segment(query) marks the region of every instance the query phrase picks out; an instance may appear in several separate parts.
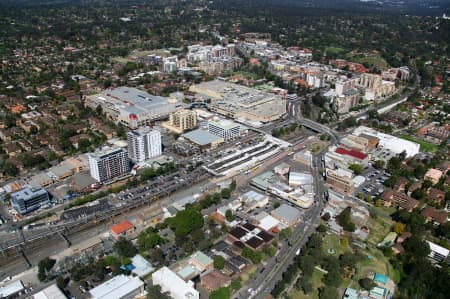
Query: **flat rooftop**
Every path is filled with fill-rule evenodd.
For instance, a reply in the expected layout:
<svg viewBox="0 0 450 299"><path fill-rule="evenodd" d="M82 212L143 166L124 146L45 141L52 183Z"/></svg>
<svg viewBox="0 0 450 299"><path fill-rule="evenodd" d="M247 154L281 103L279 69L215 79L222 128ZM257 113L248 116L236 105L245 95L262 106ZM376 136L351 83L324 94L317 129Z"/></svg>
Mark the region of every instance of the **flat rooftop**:
<svg viewBox="0 0 450 299"><path fill-rule="evenodd" d="M196 129L198 130L191 131L182 135L185 138L198 145L202 146L210 144L218 141L222 139L222 138L208 132L208 131L200 129Z"/></svg>

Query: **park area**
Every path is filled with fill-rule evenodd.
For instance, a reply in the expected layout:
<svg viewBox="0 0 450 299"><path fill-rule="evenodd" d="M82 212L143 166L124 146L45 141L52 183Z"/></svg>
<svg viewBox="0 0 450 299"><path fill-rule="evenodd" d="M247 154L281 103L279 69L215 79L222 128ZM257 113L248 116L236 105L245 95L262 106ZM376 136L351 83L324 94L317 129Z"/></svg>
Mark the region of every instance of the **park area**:
<svg viewBox="0 0 450 299"><path fill-rule="evenodd" d="M409 135L403 134L401 134L397 136L403 139L417 143L420 145L420 149L421 151L432 152L430 153L436 152L437 148L437 146L436 145L426 141L413 137Z"/></svg>

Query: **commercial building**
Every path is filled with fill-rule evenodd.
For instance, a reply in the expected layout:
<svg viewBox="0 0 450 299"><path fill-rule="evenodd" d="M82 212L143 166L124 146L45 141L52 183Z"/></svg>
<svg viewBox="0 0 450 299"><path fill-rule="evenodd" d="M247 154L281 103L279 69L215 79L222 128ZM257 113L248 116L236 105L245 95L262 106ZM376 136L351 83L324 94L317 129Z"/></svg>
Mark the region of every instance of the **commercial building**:
<svg viewBox="0 0 450 299"><path fill-rule="evenodd" d="M138 163L154 157L160 156L162 153L161 137L161 133L157 130L151 128L147 126L126 133L127 137L129 158Z"/></svg>
<svg viewBox="0 0 450 299"><path fill-rule="evenodd" d="M122 148L109 148L107 147L93 153L88 154L89 163L91 176L99 182L104 183L108 182L126 175L130 172L130 163L129 159L128 152Z"/></svg>
<svg viewBox="0 0 450 299"><path fill-rule="evenodd" d="M306 173L302 173L298 176L294 174L293 178L295 176L302 179L303 185L296 184L296 180L292 180L293 185L289 185L284 182L280 177L276 175L272 172L268 171L252 179L251 183L252 185L280 198L288 201L302 208L307 208L311 207L314 202L314 189L312 181L312 176Z"/></svg>
<svg viewBox="0 0 450 299"><path fill-rule="evenodd" d="M27 186L20 190L11 194L11 204L14 209L19 213L23 215L35 210L39 209L40 207L49 203L49 197L48 192L44 189L39 187L35 188L29 187Z"/></svg>
<svg viewBox="0 0 450 299"><path fill-rule="evenodd" d="M312 163L312 155L311 151L307 150L303 150L294 154L294 158L293 156L294 161L298 162L305 165L309 167L311 167Z"/></svg>
<svg viewBox="0 0 450 299"><path fill-rule="evenodd" d="M243 202L247 210L251 210L257 208L261 208L265 206L269 203L269 197L266 195L251 190L240 196L240 201Z"/></svg>
<svg viewBox="0 0 450 299"><path fill-rule="evenodd" d="M197 115L195 111L184 109L185 110L181 110L171 113L169 116L169 121L163 123L163 127L164 127L179 134L184 132L184 131L192 129L196 127L197 125Z"/></svg>
<svg viewBox="0 0 450 299"><path fill-rule="evenodd" d="M241 125L238 124L232 121L223 119L215 119L217 120L212 120L208 122L208 131L212 134L222 138L226 141L232 140L237 138L241 136Z"/></svg>
<svg viewBox="0 0 450 299"><path fill-rule="evenodd" d="M127 220L123 220L123 221L112 226L110 230L111 234L115 239L120 239L118 238L122 237L126 238L133 234L135 230L135 226L129 221Z"/></svg>
<svg viewBox="0 0 450 299"><path fill-rule="evenodd" d="M182 135L183 138L189 141L197 146L201 149L205 149L214 148L218 146L220 144L224 142L224 139L205 130L201 129L196 129L198 130L191 131Z"/></svg>
<svg viewBox="0 0 450 299"><path fill-rule="evenodd" d="M119 298L123 299L140 298L146 298L146 293L143 281L139 277L135 277L127 276L122 274L116 276L100 285L90 290L90 298L95 299L106 299Z"/></svg>
<svg viewBox="0 0 450 299"><path fill-rule="evenodd" d="M132 129L136 129L140 126L148 125L153 121L159 119L166 118L170 113L182 108L182 102L174 98L166 98L152 95L144 91L134 88L122 86L114 89L108 89L97 95L92 95L87 97L86 105L95 110L99 105L102 109L103 113L112 120Z"/></svg>
<svg viewBox="0 0 450 299"><path fill-rule="evenodd" d="M299 210L286 204L281 204L278 208L274 209L271 213L272 218L273 217L282 223L287 226L292 226L299 222L301 217L301 214Z"/></svg>
<svg viewBox="0 0 450 299"><path fill-rule="evenodd" d="M67 298L64 294L58 287L56 284L53 284L48 287L39 292L38 292L31 296L31 299L67 299Z"/></svg>
<svg viewBox="0 0 450 299"><path fill-rule="evenodd" d="M326 174L326 182L330 187L332 189L338 192L341 192L349 195L354 193L354 187L353 176L352 172L341 168L340 168L336 170L327 169Z"/></svg>
<svg viewBox="0 0 450 299"><path fill-rule="evenodd" d="M276 94L268 93L244 86L219 80L214 80L190 86L190 91L196 93L206 101L210 110L217 113L240 121L250 125L256 126L276 120L283 116L286 111L286 106L282 96Z"/></svg>
<svg viewBox="0 0 450 299"><path fill-rule="evenodd" d="M160 269L152 274L152 278L153 284L161 286L162 292L167 292L175 299L199 299L199 293L193 286L193 281L186 282L170 269L164 266Z"/></svg>
<svg viewBox="0 0 450 299"><path fill-rule="evenodd" d="M416 143L400 138L387 134L382 133L370 128L364 126L360 126L354 130L353 134L361 137L364 136L376 137L379 141L378 146L388 150L395 154L399 154L405 151L406 153L406 157L409 158L414 156L419 153L420 149L420 145Z"/></svg>

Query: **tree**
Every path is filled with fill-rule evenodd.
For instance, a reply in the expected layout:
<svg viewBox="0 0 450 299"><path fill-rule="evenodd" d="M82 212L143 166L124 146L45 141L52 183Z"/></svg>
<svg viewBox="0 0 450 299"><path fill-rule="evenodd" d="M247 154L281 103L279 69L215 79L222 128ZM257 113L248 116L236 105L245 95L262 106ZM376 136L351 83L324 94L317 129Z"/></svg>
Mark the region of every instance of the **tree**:
<svg viewBox="0 0 450 299"><path fill-rule="evenodd" d="M43 259L38 263L38 279L41 281L45 281L47 278L47 273L52 269L56 262L56 260L55 259L51 259L48 257L47 257Z"/></svg>
<svg viewBox="0 0 450 299"><path fill-rule="evenodd" d="M3 171L4 169L5 174L11 177L13 177L19 174L19 170L16 166L16 165L9 161L6 161L3 166Z"/></svg>
<svg viewBox="0 0 450 299"><path fill-rule="evenodd" d="M424 190L422 189L418 189L414 190L411 194L411 197L416 198L414 199L420 200L424 198L425 194Z"/></svg>
<svg viewBox="0 0 450 299"><path fill-rule="evenodd" d="M346 231L350 232L354 232L356 228L355 224L351 221L351 207L348 207L344 209L336 218L338 222L343 228Z"/></svg>
<svg viewBox="0 0 450 299"><path fill-rule="evenodd" d="M230 184L229 186L229 190L232 192L234 192L236 189L236 185L237 187L236 181L233 179Z"/></svg>
<svg viewBox="0 0 450 299"><path fill-rule="evenodd" d="M400 235L404 233L406 229L406 225L404 223L400 222L397 222L394 224L393 231L396 233Z"/></svg>
<svg viewBox="0 0 450 299"><path fill-rule="evenodd" d="M162 292L161 286L159 285L148 285L147 288L147 298L150 299L158 298L159 299L170 299L172 298L168 292Z"/></svg>
<svg viewBox="0 0 450 299"><path fill-rule="evenodd" d="M232 278L230 286L233 291L236 291L240 289L241 287L242 286L240 277L238 277L233 279Z"/></svg>
<svg viewBox="0 0 450 299"><path fill-rule="evenodd" d="M361 288L362 288L368 291L372 290L376 285L372 279L368 278L362 278L364 279L360 279L358 282Z"/></svg>
<svg viewBox="0 0 450 299"><path fill-rule="evenodd" d="M132 243L132 242L122 237L117 241L115 242L114 247L114 248L120 256L128 257L132 257L137 254L137 250L135 247Z"/></svg>
<svg viewBox="0 0 450 299"><path fill-rule="evenodd" d="M280 208L281 203L277 201L276 200L273 204L274 209L278 208L279 206Z"/></svg>
<svg viewBox="0 0 450 299"><path fill-rule="evenodd" d="M289 227L286 228L280 231L279 235L280 239L284 239L288 237L292 234L292 229Z"/></svg>
<svg viewBox="0 0 450 299"><path fill-rule="evenodd" d="M242 251L242 255L243 257L248 259L254 264L258 264L260 263L262 259L262 255L261 252L257 251L253 251L253 250L247 247L245 247Z"/></svg>
<svg viewBox="0 0 450 299"><path fill-rule="evenodd" d="M320 289L319 294L319 299L335 299L339 297L339 295L337 290L335 287L331 287L327 286L325 287Z"/></svg>
<svg viewBox="0 0 450 299"><path fill-rule="evenodd" d="M231 197L231 193L229 188L225 188L221 190L221 194L220 192L222 198L225 199L229 199Z"/></svg>
<svg viewBox="0 0 450 299"><path fill-rule="evenodd" d="M341 240L341 244L344 248L348 247L349 243L349 242L348 238L344 238Z"/></svg>
<svg viewBox="0 0 450 299"><path fill-rule="evenodd" d="M351 164L348 168L353 171L355 175L359 175L362 174L363 170L363 167L361 165L357 164Z"/></svg>
<svg viewBox="0 0 450 299"><path fill-rule="evenodd" d="M328 213L325 213L322 217L322 218L324 221L328 221L331 217L330 213L326 212Z"/></svg>
<svg viewBox="0 0 450 299"><path fill-rule="evenodd" d="M232 222L234 219L234 217L232 211L229 209L227 209L225 213L225 217L228 222Z"/></svg>
<svg viewBox="0 0 450 299"><path fill-rule="evenodd" d="M194 230L203 227L204 221L203 216L200 211L199 211L191 207L178 212L175 217L169 218L166 220L170 228L174 231L176 236L183 236L187 235Z"/></svg>
<svg viewBox="0 0 450 299"><path fill-rule="evenodd" d="M385 166L385 162L382 160L377 160L373 163L373 167L377 169L383 169Z"/></svg>
<svg viewBox="0 0 450 299"><path fill-rule="evenodd" d="M313 287L309 277L304 277L299 278L296 283L296 288L302 290L305 295L306 295L310 294L313 290Z"/></svg>
<svg viewBox="0 0 450 299"><path fill-rule="evenodd" d="M225 260L222 256L218 255L217 255L213 257L214 264L214 268L215 268L220 270L224 268Z"/></svg>
<svg viewBox="0 0 450 299"><path fill-rule="evenodd" d="M231 292L229 287L223 287L211 292L209 296L209 299L229 299L231 295Z"/></svg>

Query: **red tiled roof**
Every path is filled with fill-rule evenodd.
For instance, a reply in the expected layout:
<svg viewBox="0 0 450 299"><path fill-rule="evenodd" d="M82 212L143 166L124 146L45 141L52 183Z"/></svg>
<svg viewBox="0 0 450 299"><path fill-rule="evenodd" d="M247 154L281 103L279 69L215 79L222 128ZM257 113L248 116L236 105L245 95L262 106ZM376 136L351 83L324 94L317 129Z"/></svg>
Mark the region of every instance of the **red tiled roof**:
<svg viewBox="0 0 450 299"><path fill-rule="evenodd" d="M121 222L112 226L111 229L111 231L118 235L129 230L134 228L134 225L129 221L127 220L125 220Z"/></svg>
<svg viewBox="0 0 450 299"><path fill-rule="evenodd" d="M433 221L434 221L441 224L445 223L447 221L448 213L445 211L441 210L437 210L432 207L427 206L422 212L422 214L424 217L433 219Z"/></svg>
<svg viewBox="0 0 450 299"><path fill-rule="evenodd" d="M367 154L365 154L359 151L353 149L349 150L345 149L346 148L338 147L335 152L339 154L351 156L361 160L365 159L367 156Z"/></svg>

